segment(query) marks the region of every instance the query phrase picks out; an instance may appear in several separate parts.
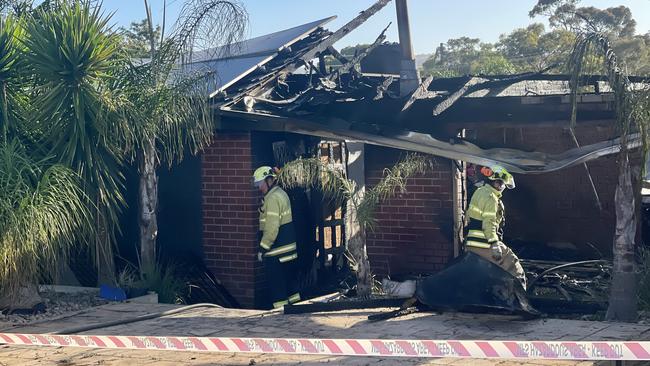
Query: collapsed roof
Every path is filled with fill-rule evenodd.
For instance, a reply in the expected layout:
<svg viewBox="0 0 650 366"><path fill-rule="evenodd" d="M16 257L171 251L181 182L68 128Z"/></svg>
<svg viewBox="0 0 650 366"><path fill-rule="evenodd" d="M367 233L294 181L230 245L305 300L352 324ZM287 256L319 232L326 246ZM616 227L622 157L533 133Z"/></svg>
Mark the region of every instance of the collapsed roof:
<svg viewBox="0 0 650 366"><path fill-rule="evenodd" d="M185 71L199 74L212 72L215 76L213 84L208 86L212 91L211 96L216 95L255 70L262 69L266 63L270 61L280 53L289 49L296 42L308 36L320 27L337 17L333 16L280 31L228 45L194 53L189 64L184 65Z"/></svg>
<svg viewBox="0 0 650 366"><path fill-rule="evenodd" d="M221 117L219 127L224 128L284 131L336 139L346 139L429 154L484 165L498 163L517 173L543 173L568 167L620 151L621 142L618 138L572 149L559 154L551 154L502 148L484 149L448 133L447 125L462 128L489 123L529 124L550 121L568 123L570 108L568 75L547 75L542 72L503 76L473 76L445 79L426 78L415 91L405 97L399 97L399 76L393 72L365 74L357 69L359 63L385 44L385 29L368 48L349 59L333 48L333 44L349 33L387 4L390 0L380 0L334 33L320 27L332 17L273 34L283 36L292 42L267 42L274 45L273 52L252 58L240 55L247 62L246 66L225 68L220 63L228 60L210 60L211 66L224 78L213 94L214 108ZM606 78L601 76L584 76L582 82L593 87L594 93L579 96L579 120L597 120L611 122L614 118L611 93L607 90ZM340 67L328 70L325 55L338 60ZM639 135L632 135L628 140L629 147L640 146ZM644 79L632 77L631 82L642 83ZM259 44L254 38L247 44Z"/></svg>

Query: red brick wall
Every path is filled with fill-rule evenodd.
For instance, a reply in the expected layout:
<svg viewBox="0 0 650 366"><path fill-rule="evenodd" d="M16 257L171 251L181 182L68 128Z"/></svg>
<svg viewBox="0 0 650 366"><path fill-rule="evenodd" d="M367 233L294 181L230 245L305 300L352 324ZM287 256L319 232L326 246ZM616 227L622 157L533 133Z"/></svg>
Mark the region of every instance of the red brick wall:
<svg viewBox="0 0 650 366"><path fill-rule="evenodd" d="M407 192L387 201L380 206L377 217L377 228L368 234L367 247L373 273L394 275L405 274L430 273L440 270L453 255L453 239L452 178L451 161L437 157L437 168L427 174L409 179L407 185ZM404 153L398 150L366 145L365 156L366 184L368 188L377 184L383 176L384 169L393 166Z"/></svg>
<svg viewBox="0 0 650 366"><path fill-rule="evenodd" d="M225 132L217 134L211 146L206 149L202 155L203 231L203 246L207 266L233 296L245 307L253 307L255 303L256 273L261 266L253 259L257 251L256 240L258 227L257 216L257 195L250 183L252 169L251 137L249 133Z"/></svg>
<svg viewBox="0 0 650 366"><path fill-rule="evenodd" d="M587 163L592 176L603 207L602 211L598 210L594 194L583 164L556 172L537 175L515 175L517 189L504 193L504 202L506 206L506 218L505 237L514 240L536 242L541 245L554 242L572 243L585 257L599 257L594 245L604 256L610 256L615 224L614 199L614 192L617 182L618 166L617 155L596 159ZM568 129L557 127L536 127L534 128L484 129L476 131L476 137L479 145L503 146L554 153L558 153L576 147ZM613 129L607 127L587 126L578 126L576 136L582 146L611 138Z"/></svg>

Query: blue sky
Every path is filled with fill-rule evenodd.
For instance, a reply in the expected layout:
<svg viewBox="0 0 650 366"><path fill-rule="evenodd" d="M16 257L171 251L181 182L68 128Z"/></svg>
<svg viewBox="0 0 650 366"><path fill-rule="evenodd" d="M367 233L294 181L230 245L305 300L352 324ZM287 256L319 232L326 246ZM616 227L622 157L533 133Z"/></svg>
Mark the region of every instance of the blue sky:
<svg viewBox="0 0 650 366"><path fill-rule="evenodd" d="M544 18L530 19L527 12L535 5L536 0L409 0L409 10L411 18L411 29L415 53L431 53L438 44L452 38L467 36L490 42L498 40L499 35L529 24L534 21L545 22ZM336 14L338 18L327 25L330 30L337 29L373 3L376 0L242 0L249 14L249 23L247 38L270 33ZM387 34L390 41L397 41L397 28L394 3L390 3L380 12L339 43L337 47L372 42L380 32L389 22L393 22ZM581 4L595 6L601 8L620 5L626 5L631 9L636 20L638 33L647 33L650 29L650 0L583 0ZM128 26L130 22L143 19L145 15L143 0L104 0L104 9L114 13L112 20L117 26ZM179 9L184 0L168 0L168 22L175 20ZM163 0L149 0L153 10L155 21L161 22Z"/></svg>

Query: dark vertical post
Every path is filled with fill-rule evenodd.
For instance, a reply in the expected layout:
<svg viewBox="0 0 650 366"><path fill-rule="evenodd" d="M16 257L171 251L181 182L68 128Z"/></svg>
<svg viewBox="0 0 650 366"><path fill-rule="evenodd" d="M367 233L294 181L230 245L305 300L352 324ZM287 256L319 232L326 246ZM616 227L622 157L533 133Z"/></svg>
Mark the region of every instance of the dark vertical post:
<svg viewBox="0 0 650 366"><path fill-rule="evenodd" d="M464 219L467 200L466 183L466 169L467 165L465 162L458 160L452 160L453 182L453 204L454 226L454 235L453 246L454 257L458 257L461 253L461 248L463 240ZM458 138L465 138L465 129L461 129L458 134Z"/></svg>
<svg viewBox="0 0 650 366"><path fill-rule="evenodd" d="M409 94L417 88L419 84L419 74L415 62L415 58L411 41L409 18L407 0L396 0L396 10L398 23L399 39L402 52L400 76L400 95L404 96Z"/></svg>

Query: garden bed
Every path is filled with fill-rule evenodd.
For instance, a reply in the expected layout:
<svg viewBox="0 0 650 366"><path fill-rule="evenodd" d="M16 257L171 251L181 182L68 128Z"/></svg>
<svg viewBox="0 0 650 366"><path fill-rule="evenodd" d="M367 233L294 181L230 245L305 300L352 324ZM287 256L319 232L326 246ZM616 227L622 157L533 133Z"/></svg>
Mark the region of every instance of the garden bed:
<svg viewBox="0 0 650 366"><path fill-rule="evenodd" d="M0 323L22 324L35 322L43 320L49 320L93 307L108 303L108 301L99 297L97 289L90 288L80 289L76 291L65 291L67 292L56 291L50 287L42 287L39 293L42 299L42 306L37 306L35 310L31 312L25 312L4 314L0 315Z"/></svg>

